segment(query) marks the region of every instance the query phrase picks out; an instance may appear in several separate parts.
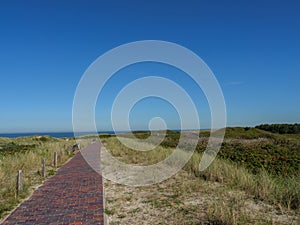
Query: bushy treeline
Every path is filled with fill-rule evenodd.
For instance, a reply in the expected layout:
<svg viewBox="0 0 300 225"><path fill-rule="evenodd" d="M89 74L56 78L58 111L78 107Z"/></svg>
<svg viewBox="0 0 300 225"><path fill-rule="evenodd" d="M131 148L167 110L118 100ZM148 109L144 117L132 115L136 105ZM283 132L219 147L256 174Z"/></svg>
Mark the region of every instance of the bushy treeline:
<svg viewBox="0 0 300 225"><path fill-rule="evenodd" d="M294 123L296 124L265 124L259 125L254 128L257 128L262 130L269 131L274 133L287 134L300 134L300 124Z"/></svg>

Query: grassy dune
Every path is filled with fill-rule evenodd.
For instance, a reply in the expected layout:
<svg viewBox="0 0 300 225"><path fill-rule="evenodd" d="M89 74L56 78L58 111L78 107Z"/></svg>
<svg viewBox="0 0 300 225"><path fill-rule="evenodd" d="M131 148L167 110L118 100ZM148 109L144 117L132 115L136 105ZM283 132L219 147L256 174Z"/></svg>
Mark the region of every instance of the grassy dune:
<svg viewBox="0 0 300 225"><path fill-rule="evenodd" d="M72 152L69 156L66 151L67 147L74 144L74 140L58 139L50 137L33 136L31 137L26 137L10 139L8 138L0 138L0 218L2 218L19 203L25 198L29 196L37 185L41 184L49 176L54 175L55 171L71 157L73 153ZM16 187L16 176L18 170L22 170L23 184L23 189L17 196ZM42 177L41 170L41 163L43 158L45 158L46 170L46 177ZM58 152L58 163L57 167L54 167L53 162L54 156L54 152Z"/></svg>
<svg viewBox="0 0 300 225"><path fill-rule="evenodd" d="M185 216L179 213L182 217L181 225L187 218L192 217L189 224L193 224L201 210L206 212L204 216L208 222L215 224L268 224L272 223L283 224L299 224L300 204L300 196L299 139L298 135L278 135L252 128L229 128L226 132L225 139L217 158L208 169L200 173L198 167L202 154L207 144L208 132L201 132L199 142L193 155L184 168L183 173L187 173L189 178L179 178L180 182L204 189L210 184L215 187L218 183L220 188L215 188L213 192L206 191L209 207L196 210L186 206L182 210L190 210ZM126 147L114 136L102 138L106 147L114 156L127 163L146 165L158 162L170 155L177 144L180 133L169 131L162 143L151 151L143 152L137 152ZM160 201L160 197L153 196L143 201L149 201L151 206L160 204L164 212L168 210L172 213L176 212L176 202L180 197L175 198L167 203L172 207L165 207ZM152 144L144 140L151 134L137 131L135 135L139 140L133 140L125 135L121 135L122 139L127 139L137 145L141 145L143 140L145 145ZM115 209L110 214L112 221L118 224L126 224L126 218L122 220ZM257 213L254 209L248 212L244 202L250 203L254 208L259 208L259 205L264 205L263 210ZM160 192L161 190L154 184L152 187L142 188L138 191ZM183 196L187 187L183 185L179 191ZM111 195L110 202L118 201ZM110 206L114 207L113 203L107 203L108 211ZM280 218L276 218L277 213L284 217ZM123 209L123 216L127 211ZM168 180L164 184L168 186ZM119 193L123 191L120 187ZM173 187L168 190L172 192ZM182 148L182 152L187 151Z"/></svg>
<svg viewBox="0 0 300 225"><path fill-rule="evenodd" d="M109 217L111 224L138 224L146 221L150 224L290 224L299 224L300 210L300 142L299 135L283 134L275 134L253 128L227 128L225 138L220 151L215 160L208 169L200 173L198 169L199 162L207 144L210 133L206 131L196 132L185 132L181 135L193 136L199 135L199 141L195 151L183 170L171 178L161 183L145 187L131 187L115 184L109 181L105 180L106 200L106 213ZM26 137L13 139L0 138L0 214L2 218L33 191L34 187L40 184L49 176L53 175L57 169L53 165L53 152L58 152L58 167L71 157L66 152L67 147L76 143L73 139L69 140L46 137ZM113 135L99 135L107 150L121 161L132 164L149 165L159 162L169 156L177 145L181 133L168 130L161 143L152 150L137 152L125 146ZM132 144L139 148L153 147L157 137L158 139L164 132L156 132L154 139L148 140L150 132L134 132L138 140L134 140L127 134L118 135L122 140ZM24 187L17 197L15 186L17 170L23 170L23 179ZM41 176L41 159L46 158L46 178ZM80 140L82 148L90 143L91 138L85 137ZM184 155L189 149L189 142L180 150Z"/></svg>

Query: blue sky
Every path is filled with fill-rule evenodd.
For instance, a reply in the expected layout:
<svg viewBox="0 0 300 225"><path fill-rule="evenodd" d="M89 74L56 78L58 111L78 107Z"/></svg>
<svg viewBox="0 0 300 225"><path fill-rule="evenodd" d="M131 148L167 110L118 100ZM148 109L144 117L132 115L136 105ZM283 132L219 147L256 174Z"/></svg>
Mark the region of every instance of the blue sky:
<svg viewBox="0 0 300 225"><path fill-rule="evenodd" d="M0 132L72 131L72 103L77 84L84 72L95 59L110 49L129 42L141 40L163 40L173 42L186 47L198 54L208 65L214 73L222 88L227 108L229 126L251 126L262 123L291 123L300 122L299 88L300 78L300 3L296 1L165 1L49 1L25 1L3 0L0 4L0 104ZM175 70L158 65L142 65L122 71L127 76L115 76L106 89L103 100L99 99L96 110L98 130L110 129L108 121L110 115L108 107L113 99L109 94L114 93L130 80L149 73L160 73L164 76L180 77ZM178 116L170 105L158 99L145 99L132 110L132 127L138 129L143 129L151 116L164 116L170 128L176 128ZM209 126L209 109L200 89L197 95L194 85L186 78L181 78L180 82L194 98L204 127Z"/></svg>

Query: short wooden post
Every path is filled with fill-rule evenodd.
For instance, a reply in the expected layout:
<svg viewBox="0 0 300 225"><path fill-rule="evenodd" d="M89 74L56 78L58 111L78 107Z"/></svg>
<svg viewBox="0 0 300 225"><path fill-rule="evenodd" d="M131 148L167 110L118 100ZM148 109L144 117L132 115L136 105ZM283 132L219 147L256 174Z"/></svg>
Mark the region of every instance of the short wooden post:
<svg viewBox="0 0 300 225"><path fill-rule="evenodd" d="M54 165L56 168L57 164L57 152L54 152Z"/></svg>
<svg viewBox="0 0 300 225"><path fill-rule="evenodd" d="M19 193L22 189L22 170L18 170L17 177L16 187L17 195L19 194Z"/></svg>
<svg viewBox="0 0 300 225"><path fill-rule="evenodd" d="M45 177L45 158L43 158L42 161L42 176Z"/></svg>

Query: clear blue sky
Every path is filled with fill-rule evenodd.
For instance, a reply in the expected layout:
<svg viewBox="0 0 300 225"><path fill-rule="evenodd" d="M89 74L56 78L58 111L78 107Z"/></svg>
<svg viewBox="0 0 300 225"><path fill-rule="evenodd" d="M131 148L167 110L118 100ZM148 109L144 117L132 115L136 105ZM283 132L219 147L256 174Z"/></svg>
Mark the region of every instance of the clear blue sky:
<svg viewBox="0 0 300 225"><path fill-rule="evenodd" d="M130 1L28 1L1 0L0 5L0 73L1 77L0 88L0 132L72 131L72 103L77 84L86 69L98 56L115 47L132 41L154 39L174 42L189 48L201 57L213 71L222 87L227 107L228 125L251 126L262 123L291 123L300 122L300 106L299 102L300 92L300 1L178 1L174 0ZM158 99L146 99L132 110L133 127L142 129L148 118L156 115L168 118L169 128L176 128L176 114L171 106ZM109 117L109 110L100 106L109 105L112 99L106 94L105 100L97 105L97 117L98 129L109 129L109 124L102 124ZM179 72L166 69L163 65L145 66L128 69L127 74L137 75L140 70L145 74L159 71L167 76ZM201 96L197 106L202 113L202 126L208 126L209 113ZM107 87L107 93L113 93L133 77L117 81ZM193 84L184 79L181 83L193 92Z"/></svg>

